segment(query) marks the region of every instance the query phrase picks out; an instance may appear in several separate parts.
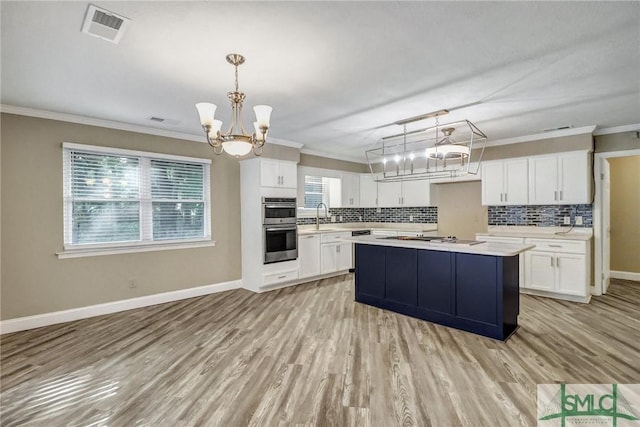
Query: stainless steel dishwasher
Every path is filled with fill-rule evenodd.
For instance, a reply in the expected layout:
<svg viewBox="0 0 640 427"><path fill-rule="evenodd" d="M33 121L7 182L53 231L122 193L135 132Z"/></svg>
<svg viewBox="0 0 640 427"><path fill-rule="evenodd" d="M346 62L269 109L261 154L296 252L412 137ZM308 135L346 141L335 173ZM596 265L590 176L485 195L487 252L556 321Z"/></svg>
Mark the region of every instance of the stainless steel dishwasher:
<svg viewBox="0 0 640 427"><path fill-rule="evenodd" d="M360 236L371 235L371 230L356 230L352 231L352 236ZM349 272L354 272L355 270L356 257L355 254L355 243L353 243L352 246L352 257L353 267L349 269Z"/></svg>

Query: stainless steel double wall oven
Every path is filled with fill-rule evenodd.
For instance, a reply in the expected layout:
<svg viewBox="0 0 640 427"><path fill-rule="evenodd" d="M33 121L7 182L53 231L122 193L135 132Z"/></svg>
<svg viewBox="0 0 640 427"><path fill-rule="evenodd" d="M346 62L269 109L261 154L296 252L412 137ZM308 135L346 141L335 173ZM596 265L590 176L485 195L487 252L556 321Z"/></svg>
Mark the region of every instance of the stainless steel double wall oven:
<svg viewBox="0 0 640 427"><path fill-rule="evenodd" d="M263 234L264 238L264 264L293 260L297 259L298 254L297 243L297 210L295 198L276 198L264 197L262 201Z"/></svg>

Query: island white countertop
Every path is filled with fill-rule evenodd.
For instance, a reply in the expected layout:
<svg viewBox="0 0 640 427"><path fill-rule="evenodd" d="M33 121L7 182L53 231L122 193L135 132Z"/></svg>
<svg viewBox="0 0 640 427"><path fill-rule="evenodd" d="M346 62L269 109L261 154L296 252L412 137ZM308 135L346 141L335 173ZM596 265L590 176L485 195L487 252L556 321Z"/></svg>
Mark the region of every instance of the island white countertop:
<svg viewBox="0 0 640 427"><path fill-rule="evenodd" d="M435 243L420 241L387 239L376 236L355 236L342 238L342 241L364 244L386 246L417 249L475 254L495 256L514 256L535 247L535 245L516 244L492 242L485 242L478 244L472 245L449 243Z"/></svg>
<svg viewBox="0 0 640 427"><path fill-rule="evenodd" d="M581 227L572 229L570 232L568 227L542 227L520 226L490 226L487 232L476 234L478 239L482 241L482 236L509 237L564 240L568 240L589 241L593 236L592 228Z"/></svg>

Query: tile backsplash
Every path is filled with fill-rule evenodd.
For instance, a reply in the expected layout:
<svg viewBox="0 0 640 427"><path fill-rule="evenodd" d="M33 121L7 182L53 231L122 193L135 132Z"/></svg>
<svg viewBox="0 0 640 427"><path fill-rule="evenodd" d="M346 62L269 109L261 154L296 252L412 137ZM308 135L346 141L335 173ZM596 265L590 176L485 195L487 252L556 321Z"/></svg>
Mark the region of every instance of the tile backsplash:
<svg viewBox="0 0 640 427"><path fill-rule="evenodd" d="M572 225L576 216L582 216L583 222L582 226L576 225L576 227L592 227L592 205L588 204L582 204L578 205L535 205L527 206L523 205L511 206L488 206L488 226L506 226L510 225L519 226L560 226L564 225L564 216L570 216Z"/></svg>
<svg viewBox="0 0 640 427"><path fill-rule="evenodd" d="M398 223L437 223L437 218L438 212L437 207L396 207L392 208L330 208L330 216L336 216L336 223L369 222ZM315 224L316 219L314 218L298 218L298 225L311 224ZM321 224L331 223L331 218L324 219L321 215L320 220ZM414 216L412 222L410 216ZM323 215L322 210L319 214Z"/></svg>

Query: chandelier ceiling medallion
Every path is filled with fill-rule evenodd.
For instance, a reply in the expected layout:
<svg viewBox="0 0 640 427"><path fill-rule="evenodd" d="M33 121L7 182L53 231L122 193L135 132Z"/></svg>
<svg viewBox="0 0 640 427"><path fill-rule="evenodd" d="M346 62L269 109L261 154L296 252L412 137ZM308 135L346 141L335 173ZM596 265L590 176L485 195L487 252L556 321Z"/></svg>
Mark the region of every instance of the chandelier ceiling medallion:
<svg viewBox="0 0 640 427"><path fill-rule="evenodd" d="M371 173L377 182L387 182L444 178L453 178L465 175L477 175L487 139L486 135L467 119L441 125L439 121L440 117L449 113L449 110L443 109L438 111L402 120L393 124L403 126L402 133L384 137L365 152ZM435 119L435 126L408 131L407 124L426 119Z"/></svg>
<svg viewBox="0 0 640 427"><path fill-rule="evenodd" d="M227 132L221 134L222 121L213 119L217 108L215 104L203 102L196 104L201 124L206 136L207 141L213 149L215 154L221 154L223 151L237 158L248 154L252 151L257 156L261 155L266 141L272 107L265 105L257 105L253 108L257 119L254 123L254 132L248 135L244 128L242 118L242 105L246 95L239 90L238 79L238 66L245 62L245 58L239 54L230 54L226 56L226 60L235 67L235 91L227 93L232 109L231 122Z"/></svg>

